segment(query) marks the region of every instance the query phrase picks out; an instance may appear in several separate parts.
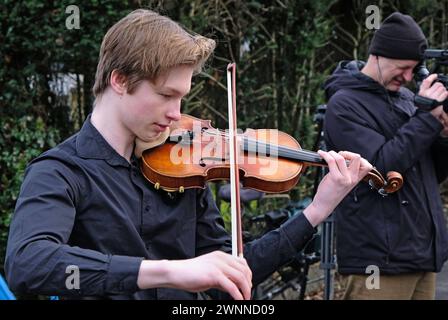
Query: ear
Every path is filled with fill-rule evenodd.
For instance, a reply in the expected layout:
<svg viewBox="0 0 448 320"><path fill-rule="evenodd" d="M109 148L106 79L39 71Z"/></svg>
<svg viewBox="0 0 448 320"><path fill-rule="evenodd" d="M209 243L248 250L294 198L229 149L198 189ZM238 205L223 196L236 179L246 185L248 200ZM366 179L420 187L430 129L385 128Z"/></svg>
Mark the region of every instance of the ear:
<svg viewBox="0 0 448 320"><path fill-rule="evenodd" d="M110 85L115 92L120 95L123 95L127 90L127 78L116 70L117 69L114 69L111 74L110 79Z"/></svg>

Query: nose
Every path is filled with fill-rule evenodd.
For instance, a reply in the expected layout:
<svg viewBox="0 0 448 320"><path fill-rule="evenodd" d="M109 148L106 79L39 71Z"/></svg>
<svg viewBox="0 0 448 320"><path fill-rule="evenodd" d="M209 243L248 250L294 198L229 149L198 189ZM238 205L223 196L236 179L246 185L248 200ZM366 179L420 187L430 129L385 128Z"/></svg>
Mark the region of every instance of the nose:
<svg viewBox="0 0 448 320"><path fill-rule="evenodd" d="M170 120L168 121L179 121L181 118L181 111L180 113L181 107L181 102L180 100L178 101L173 102L166 114L166 118Z"/></svg>
<svg viewBox="0 0 448 320"><path fill-rule="evenodd" d="M413 69L409 68L410 69L407 69L403 75L404 78L406 82L410 82L412 80L413 76Z"/></svg>

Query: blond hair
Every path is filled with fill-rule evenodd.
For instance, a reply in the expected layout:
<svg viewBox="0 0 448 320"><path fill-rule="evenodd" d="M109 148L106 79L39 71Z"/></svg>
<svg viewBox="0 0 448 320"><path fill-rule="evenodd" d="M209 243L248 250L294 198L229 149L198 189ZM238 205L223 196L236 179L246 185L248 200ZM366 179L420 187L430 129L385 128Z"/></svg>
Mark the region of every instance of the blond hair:
<svg viewBox="0 0 448 320"><path fill-rule="evenodd" d="M193 65L196 73L200 72L204 64L215 48L215 41L200 35L191 34L171 19L149 10L139 9L132 12L112 26L105 35L101 46L99 59L93 89L93 94L97 98L105 91L109 84L112 71L116 70L126 77L127 92L132 93L140 82L147 79L151 80L156 78L161 73L172 67L180 65Z"/></svg>

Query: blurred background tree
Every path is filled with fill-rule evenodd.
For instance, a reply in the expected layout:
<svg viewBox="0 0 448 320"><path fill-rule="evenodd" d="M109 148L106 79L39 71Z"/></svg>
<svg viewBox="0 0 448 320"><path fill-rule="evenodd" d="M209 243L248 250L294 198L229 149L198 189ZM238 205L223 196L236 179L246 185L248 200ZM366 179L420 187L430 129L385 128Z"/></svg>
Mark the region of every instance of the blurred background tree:
<svg viewBox="0 0 448 320"><path fill-rule="evenodd" d="M66 20L70 14L65 11L72 1L0 0L0 246L0 272L3 273L4 253L9 225L27 163L42 152L54 146L77 131L91 110L93 101L91 92L102 38L110 26L136 8L149 8L169 16L192 31L214 38L218 45L213 58L203 72L194 79L194 87L184 103L182 111L204 119L211 119L215 127L223 128L227 127L226 84L225 70L228 62L237 62L238 118L240 128L277 128L290 134L298 140L304 148L312 148L315 137L313 117L316 106L325 102L321 85L340 60L353 59L365 59L369 41L374 31L365 27L367 5L377 4L383 18L396 10L412 15L422 26L433 48L446 48L448 1L424 0L367 1L355 0L260 0L166 1L96 0L79 2L80 29L67 29ZM296 198L308 195L312 189L312 177L306 176L291 194Z"/></svg>

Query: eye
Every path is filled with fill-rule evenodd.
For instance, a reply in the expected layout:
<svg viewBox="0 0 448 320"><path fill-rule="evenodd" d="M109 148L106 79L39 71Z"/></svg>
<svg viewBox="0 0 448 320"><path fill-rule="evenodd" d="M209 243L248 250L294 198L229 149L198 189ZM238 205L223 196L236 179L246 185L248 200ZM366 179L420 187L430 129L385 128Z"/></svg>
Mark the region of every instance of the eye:
<svg viewBox="0 0 448 320"><path fill-rule="evenodd" d="M163 97L168 99L172 97L170 94L160 93L158 94Z"/></svg>

